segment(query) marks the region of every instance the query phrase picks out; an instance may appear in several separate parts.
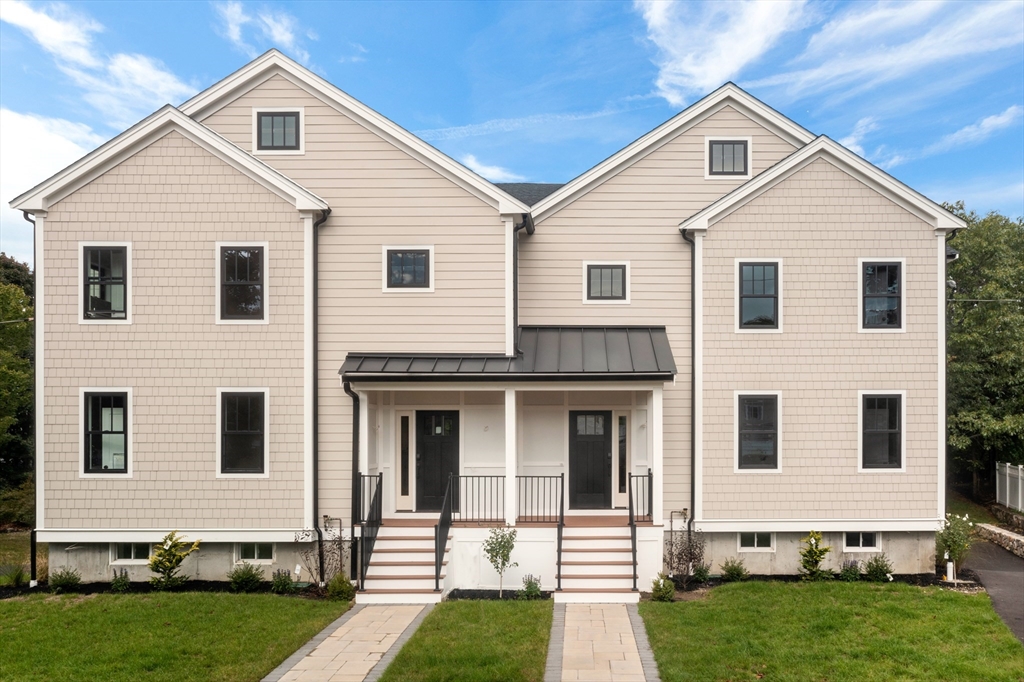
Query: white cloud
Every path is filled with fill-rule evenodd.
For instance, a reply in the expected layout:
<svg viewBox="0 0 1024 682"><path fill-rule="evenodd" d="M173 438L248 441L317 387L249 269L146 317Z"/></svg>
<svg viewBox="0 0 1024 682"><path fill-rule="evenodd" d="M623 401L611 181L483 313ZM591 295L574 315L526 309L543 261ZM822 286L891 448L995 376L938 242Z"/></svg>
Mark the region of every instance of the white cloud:
<svg viewBox="0 0 1024 682"><path fill-rule="evenodd" d="M755 62L773 47L786 32L800 28L804 19L804 0L728 2L700 4L658 0L635 0L635 7L640 10L647 25L647 37L657 46L659 73L656 84L659 94L674 106L683 106L691 96L703 94L737 77L748 64Z"/></svg>
<svg viewBox="0 0 1024 682"><path fill-rule="evenodd" d="M92 51L92 34L103 30L102 25L87 17L74 13L64 4L54 4L49 6L51 14L36 10L21 0L5 0L0 3L0 20L18 27L27 33L44 49L62 61L92 68L100 66L100 60Z"/></svg>
<svg viewBox="0 0 1024 682"><path fill-rule="evenodd" d="M874 117L867 117L859 119L850 134L846 137L839 140L839 143L860 156L865 158L865 153L861 144L866 136L870 133L879 129L879 127Z"/></svg>
<svg viewBox="0 0 1024 682"><path fill-rule="evenodd" d="M214 3L214 7L221 21L218 31L236 47L251 58L257 56L259 50L253 43L257 42L264 47L278 47L302 63L309 65L310 54L301 44L299 38L301 32L307 40L318 40L318 34L311 29L305 31L301 30L295 17L283 11L261 10L254 16L247 13L242 2L235 0L230 1ZM246 29L251 26L253 30L250 36L246 37Z"/></svg>
<svg viewBox="0 0 1024 682"><path fill-rule="evenodd" d="M242 29L244 25L251 22L252 18L245 13L241 2L234 1L214 4L214 8L222 20L223 24L221 30L222 34L239 49L252 58L257 56L257 50L245 41L242 34Z"/></svg>
<svg viewBox="0 0 1024 682"><path fill-rule="evenodd" d="M104 141L103 137L95 133L86 125L65 120L20 113L0 107L0 212L0 249L22 261L32 262L32 226L23 220L22 214L8 207L10 201L73 162Z"/></svg>
<svg viewBox="0 0 1024 682"><path fill-rule="evenodd" d="M482 163L472 154L467 154L460 159L462 163L479 175L493 182L512 182L524 180L524 177L513 173L507 169L497 166L489 166Z"/></svg>
<svg viewBox="0 0 1024 682"><path fill-rule="evenodd" d="M352 49L352 54L339 58L339 63L357 63L367 61L365 56L369 51L368 49L359 43L351 42L349 44Z"/></svg>
<svg viewBox="0 0 1024 682"><path fill-rule="evenodd" d="M518 130L579 121L603 117L621 113L622 110L609 108L596 112L591 112L567 114L538 114L524 117L489 120L481 123L450 127L414 131L415 135L428 142L446 141L499 133L505 133Z"/></svg>
<svg viewBox="0 0 1024 682"><path fill-rule="evenodd" d="M1024 107L1017 105L1013 105L1000 114L989 116L974 124L969 125L951 134L945 136L925 149L925 154L932 154L944 152L955 148L979 143L987 139L997 132L1014 125L1024 113Z"/></svg>

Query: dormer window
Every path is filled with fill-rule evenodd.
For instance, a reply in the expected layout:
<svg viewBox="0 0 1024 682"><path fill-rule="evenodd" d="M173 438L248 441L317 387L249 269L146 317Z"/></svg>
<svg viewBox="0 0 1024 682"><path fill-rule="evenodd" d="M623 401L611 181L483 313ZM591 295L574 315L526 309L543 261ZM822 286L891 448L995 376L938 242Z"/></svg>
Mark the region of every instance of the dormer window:
<svg viewBox="0 0 1024 682"><path fill-rule="evenodd" d="M258 109L253 111L253 123L254 151L258 154L302 154L304 150L303 109L299 107L282 109Z"/></svg>

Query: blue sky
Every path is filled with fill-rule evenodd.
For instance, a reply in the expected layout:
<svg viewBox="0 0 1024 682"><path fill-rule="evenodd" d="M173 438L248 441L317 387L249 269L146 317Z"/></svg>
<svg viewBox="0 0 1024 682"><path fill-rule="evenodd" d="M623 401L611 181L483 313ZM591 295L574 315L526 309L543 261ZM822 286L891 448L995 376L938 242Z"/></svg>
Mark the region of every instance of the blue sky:
<svg viewBox="0 0 1024 682"><path fill-rule="evenodd" d="M166 103L178 104L275 46L399 124L493 181L565 182L589 168L730 79L816 134L827 134L938 202L962 199L980 214L995 209L1014 218L1024 214L1024 2L733 2L709 3L637 2L337 3L315 2L76 2L69 4L0 0L0 250L31 262L31 229L6 202Z"/></svg>

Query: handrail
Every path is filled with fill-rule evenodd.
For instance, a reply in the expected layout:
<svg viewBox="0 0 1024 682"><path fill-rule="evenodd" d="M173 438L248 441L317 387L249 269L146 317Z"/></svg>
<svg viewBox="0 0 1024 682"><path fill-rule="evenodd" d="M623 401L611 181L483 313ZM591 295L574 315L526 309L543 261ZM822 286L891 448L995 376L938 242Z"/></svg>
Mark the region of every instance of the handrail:
<svg viewBox="0 0 1024 682"><path fill-rule="evenodd" d="M629 523L631 539L632 557L632 562L633 566L632 575L633 584L632 591L638 591L637 584L637 573L638 569L637 562L637 545L636 522L634 504L633 479L636 478L631 472L628 475L629 511Z"/></svg>
<svg viewBox="0 0 1024 682"><path fill-rule="evenodd" d="M528 523L557 523L560 519L559 513L564 495L564 473L557 476L551 475L516 475L518 493L517 516L518 521Z"/></svg>
<svg viewBox="0 0 1024 682"><path fill-rule="evenodd" d="M564 472L559 474L560 483L559 506L559 517L557 529L557 570L556 581L557 579L556 591L561 591L562 553L563 534L564 524Z"/></svg>
<svg viewBox="0 0 1024 682"><path fill-rule="evenodd" d="M370 498L369 508L360 524L361 530L361 539L359 544L361 559L360 563L359 590L365 591L366 576L375 544L382 521L382 472L375 475L361 475L360 488L368 482L373 487L373 492Z"/></svg>
<svg viewBox="0 0 1024 682"><path fill-rule="evenodd" d="M457 475L453 474L454 483L452 505L453 521L461 523L496 524L505 525L505 475Z"/></svg>
<svg viewBox="0 0 1024 682"><path fill-rule="evenodd" d="M452 522L452 491L453 475L450 474L439 516L438 523L434 526L435 534L435 591L440 592L440 577L445 549Z"/></svg>

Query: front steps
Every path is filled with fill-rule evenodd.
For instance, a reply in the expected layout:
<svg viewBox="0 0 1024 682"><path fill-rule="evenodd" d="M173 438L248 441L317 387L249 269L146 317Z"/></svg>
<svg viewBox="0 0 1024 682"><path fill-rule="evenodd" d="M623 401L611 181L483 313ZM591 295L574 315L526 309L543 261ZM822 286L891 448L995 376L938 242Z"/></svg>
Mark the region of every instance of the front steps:
<svg viewBox="0 0 1024 682"><path fill-rule="evenodd" d="M639 592L633 590L634 565L633 561L630 528L618 517L612 517L607 520L588 519L585 525L572 523L571 518L567 518L563 533L561 575L561 590L554 592L555 603L635 603L639 601ZM610 525L596 525L606 522Z"/></svg>
<svg viewBox="0 0 1024 682"><path fill-rule="evenodd" d="M381 604L398 603L411 604L438 603L444 595L443 586L450 546L446 545L441 574L442 591L435 591L434 563L435 559L434 527L418 519L389 519L384 520L377 537L367 573L365 589L356 593L356 604Z"/></svg>

